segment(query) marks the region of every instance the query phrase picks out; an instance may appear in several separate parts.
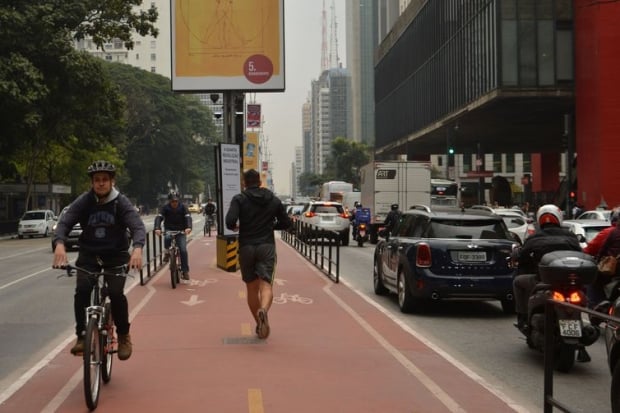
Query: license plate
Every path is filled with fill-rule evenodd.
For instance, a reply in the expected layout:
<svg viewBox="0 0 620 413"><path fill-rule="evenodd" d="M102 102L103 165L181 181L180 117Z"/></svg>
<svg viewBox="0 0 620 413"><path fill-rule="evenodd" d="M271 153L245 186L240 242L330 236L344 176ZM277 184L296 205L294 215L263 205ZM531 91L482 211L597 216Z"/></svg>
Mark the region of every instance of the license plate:
<svg viewBox="0 0 620 413"><path fill-rule="evenodd" d="M324 216L323 218L322 216L322 221L326 222L330 222L334 221L334 217L332 216Z"/></svg>
<svg viewBox="0 0 620 413"><path fill-rule="evenodd" d="M581 320L559 320L560 334L563 337L582 337L581 326Z"/></svg>
<svg viewBox="0 0 620 413"><path fill-rule="evenodd" d="M486 261L486 252L482 251L458 251L457 254L457 258L459 261L478 262L482 262Z"/></svg>

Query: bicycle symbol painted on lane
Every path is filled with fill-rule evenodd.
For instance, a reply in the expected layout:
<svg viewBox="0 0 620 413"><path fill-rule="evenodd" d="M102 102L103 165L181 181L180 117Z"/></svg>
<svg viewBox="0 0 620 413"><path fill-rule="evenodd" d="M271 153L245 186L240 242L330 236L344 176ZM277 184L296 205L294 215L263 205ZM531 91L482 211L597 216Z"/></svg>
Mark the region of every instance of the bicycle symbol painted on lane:
<svg viewBox="0 0 620 413"><path fill-rule="evenodd" d="M273 302L275 304L284 304L288 302L304 304L305 305L313 303L313 300L310 298L300 296L296 294L281 293L279 297L274 297Z"/></svg>

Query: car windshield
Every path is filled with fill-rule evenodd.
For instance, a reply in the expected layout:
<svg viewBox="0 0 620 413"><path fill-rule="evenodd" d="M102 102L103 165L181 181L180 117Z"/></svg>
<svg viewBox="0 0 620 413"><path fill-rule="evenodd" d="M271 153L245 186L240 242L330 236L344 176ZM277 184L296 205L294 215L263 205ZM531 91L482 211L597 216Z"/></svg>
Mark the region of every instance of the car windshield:
<svg viewBox="0 0 620 413"><path fill-rule="evenodd" d="M25 213L22 219L25 220L44 220L45 218L45 212L28 212L26 213Z"/></svg>
<svg viewBox="0 0 620 413"><path fill-rule="evenodd" d="M437 238L483 239L510 239L504 223L499 220L479 219L477 220L442 219L432 220L428 233L428 237Z"/></svg>
<svg viewBox="0 0 620 413"><path fill-rule="evenodd" d="M604 226L598 227L599 226L595 227L585 227L584 229L586 241L588 243L601 231L606 228L608 228L608 226Z"/></svg>

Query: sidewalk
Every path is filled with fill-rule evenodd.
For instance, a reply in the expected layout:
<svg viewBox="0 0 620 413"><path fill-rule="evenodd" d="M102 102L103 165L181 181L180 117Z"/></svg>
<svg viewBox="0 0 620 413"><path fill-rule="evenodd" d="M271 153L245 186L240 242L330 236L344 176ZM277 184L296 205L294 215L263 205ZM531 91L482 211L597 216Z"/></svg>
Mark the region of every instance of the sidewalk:
<svg viewBox="0 0 620 413"><path fill-rule="evenodd" d="M195 235L189 247L192 283L171 289L167 267L144 286L135 286L128 293L131 310L134 353L128 362L115 359L111 383L102 387L97 412L229 412L233 413L400 412L504 412L525 411L503 400L401 328L392 320L343 284L334 284L285 243L278 240L278 263L273 305L269 315L271 334L266 341L254 337L255 324L246 305L245 288L238 273L228 273L217 268L215 239ZM17 391L0 406L0 412L87 412L83 397L81 359L69 355L70 341Z"/></svg>

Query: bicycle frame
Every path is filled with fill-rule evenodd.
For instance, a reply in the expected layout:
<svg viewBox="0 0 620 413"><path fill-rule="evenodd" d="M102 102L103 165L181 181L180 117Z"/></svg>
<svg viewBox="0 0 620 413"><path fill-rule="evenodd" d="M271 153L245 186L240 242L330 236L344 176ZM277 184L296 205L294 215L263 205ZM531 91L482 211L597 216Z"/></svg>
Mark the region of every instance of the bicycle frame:
<svg viewBox="0 0 620 413"><path fill-rule="evenodd" d="M166 236L171 236L171 243L169 249L169 264L171 279L171 285L174 290L177 284L179 284L180 280L179 274L181 270L180 251L179 247L177 245L176 238L178 235L183 233L183 231L167 231Z"/></svg>
<svg viewBox="0 0 620 413"><path fill-rule="evenodd" d="M93 289L91 295L91 303L86 309L85 341L83 357L84 375L84 391L86 404L91 411L97 407L101 380L105 383L109 382L111 378L113 355L116 351L115 347L116 341L114 334L114 324L111 312L111 304L108 298L107 286L104 275L124 276L128 275L126 266L112 267L121 271L114 273L106 272L104 268L100 271L92 271L69 265L65 267L67 276L70 277L80 271L88 276L89 280L93 281Z"/></svg>

